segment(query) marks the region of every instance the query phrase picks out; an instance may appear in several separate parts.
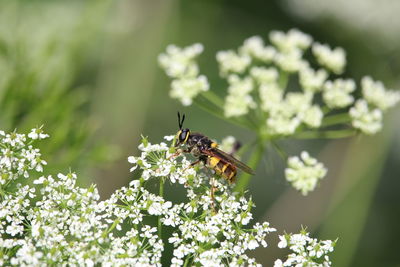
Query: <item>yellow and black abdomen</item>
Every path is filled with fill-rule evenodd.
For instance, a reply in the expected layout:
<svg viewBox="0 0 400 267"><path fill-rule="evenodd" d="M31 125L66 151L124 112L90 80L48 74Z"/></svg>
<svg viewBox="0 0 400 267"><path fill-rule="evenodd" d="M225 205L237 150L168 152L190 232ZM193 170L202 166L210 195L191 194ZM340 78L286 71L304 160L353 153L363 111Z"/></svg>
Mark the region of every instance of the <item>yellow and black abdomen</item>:
<svg viewBox="0 0 400 267"><path fill-rule="evenodd" d="M208 156L207 161L207 166L212 169L219 175L230 182L231 183L233 183L237 172L236 168L234 165L219 158L214 156Z"/></svg>

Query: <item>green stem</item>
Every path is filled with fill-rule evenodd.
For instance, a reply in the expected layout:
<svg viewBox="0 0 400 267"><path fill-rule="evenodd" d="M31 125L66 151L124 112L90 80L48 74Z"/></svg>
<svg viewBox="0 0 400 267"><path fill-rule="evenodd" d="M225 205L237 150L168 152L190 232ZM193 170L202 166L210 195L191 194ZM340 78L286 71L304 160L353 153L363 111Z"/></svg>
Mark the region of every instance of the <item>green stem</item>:
<svg viewBox="0 0 400 267"><path fill-rule="evenodd" d="M295 139L319 139L317 138L326 139L336 139L354 136L358 133L353 129L345 129L343 130L337 130L317 131L310 131L300 132L292 136L291 137Z"/></svg>
<svg viewBox="0 0 400 267"><path fill-rule="evenodd" d="M280 147L276 141L273 141L271 142L273 147L276 149L277 153L281 156L284 161L287 161L288 157L287 153Z"/></svg>
<svg viewBox="0 0 400 267"><path fill-rule="evenodd" d="M209 105L212 103L207 103L207 104L202 101L198 101L199 97L197 97L194 101L195 104L202 109L214 115L215 116L228 122L247 129L251 130L255 130L255 127L249 122L243 119L235 118L227 118L223 115L223 111L214 106Z"/></svg>
<svg viewBox="0 0 400 267"><path fill-rule="evenodd" d="M287 72L283 71L282 70L279 74L279 81L278 81L280 88L285 89L286 89L288 82L289 78L289 74Z"/></svg>
<svg viewBox="0 0 400 267"><path fill-rule="evenodd" d="M191 257L187 256L184 263L184 267L188 266L190 259L190 258Z"/></svg>
<svg viewBox="0 0 400 267"><path fill-rule="evenodd" d="M163 197L164 195L164 184L165 182L164 177L161 177L160 179L159 196ZM158 234L160 239L162 239L162 227L161 216L158 216Z"/></svg>
<svg viewBox="0 0 400 267"><path fill-rule="evenodd" d="M323 120L321 127L324 127L339 124L346 123L350 121L350 115L347 113L339 113L341 114L337 114L325 117Z"/></svg>
<svg viewBox="0 0 400 267"><path fill-rule="evenodd" d="M259 140L247 164L248 166L254 170L256 170L256 169L262 158L265 150L265 145L263 141L264 140ZM250 182L251 174L245 173L243 172L239 178L235 188L235 192L236 191L240 192L245 190Z"/></svg>
<svg viewBox="0 0 400 267"><path fill-rule="evenodd" d="M203 92L201 95L216 106L218 107L222 107L224 103L224 101L217 95L213 92L209 90L210 91Z"/></svg>

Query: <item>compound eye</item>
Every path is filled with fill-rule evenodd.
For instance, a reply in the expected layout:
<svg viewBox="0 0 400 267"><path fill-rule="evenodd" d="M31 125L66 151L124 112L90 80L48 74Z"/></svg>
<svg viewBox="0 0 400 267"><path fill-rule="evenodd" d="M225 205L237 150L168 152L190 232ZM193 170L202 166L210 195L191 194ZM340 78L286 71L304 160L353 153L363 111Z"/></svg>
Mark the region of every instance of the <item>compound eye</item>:
<svg viewBox="0 0 400 267"><path fill-rule="evenodd" d="M179 138L180 142L184 142L188 133L187 131L183 130L180 135Z"/></svg>

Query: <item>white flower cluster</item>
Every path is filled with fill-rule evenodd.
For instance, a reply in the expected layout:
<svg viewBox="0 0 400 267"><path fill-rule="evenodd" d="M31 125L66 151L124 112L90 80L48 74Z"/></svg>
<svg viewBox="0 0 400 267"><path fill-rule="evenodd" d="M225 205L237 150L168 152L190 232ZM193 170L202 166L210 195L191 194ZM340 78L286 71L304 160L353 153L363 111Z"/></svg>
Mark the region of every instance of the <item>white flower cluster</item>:
<svg viewBox="0 0 400 267"><path fill-rule="evenodd" d="M372 135L378 132L382 127L382 122L383 114L387 109L396 105L400 100L400 91L387 90L380 81L374 81L371 77L367 76L362 78L361 84L362 86L362 92L364 99L359 99L351 109L349 112L352 119L352 123L353 127L358 129L364 133Z"/></svg>
<svg viewBox="0 0 400 267"><path fill-rule="evenodd" d="M179 161L174 157L166 143L162 142L159 144L152 144L148 142L146 138L143 138L141 143L138 148L142 151L141 155L137 157L132 156L128 157L128 162L134 164L130 171L132 172L138 168L141 170L141 174L140 178L146 181L152 177L155 178L161 178L168 177L174 184L177 180L181 184L185 184L189 180L193 180L197 172L193 168L189 168L191 162L184 157L180 157ZM172 140L174 136L166 136L165 140ZM196 181L200 183L202 181Z"/></svg>
<svg viewBox="0 0 400 267"><path fill-rule="evenodd" d="M274 267L293 266L327 267L331 266L331 262L329 258L328 254L334 250L334 246L336 245L336 241L326 240L322 241L309 237L309 233L303 230L298 234L287 234L279 236L280 240L278 244L278 248L289 248L293 253L289 254L286 261L281 261L283 260L277 259L274 264Z"/></svg>
<svg viewBox="0 0 400 267"><path fill-rule="evenodd" d="M226 182L210 178L209 172L197 171L193 168L188 168L191 162L182 154L173 158L166 145L150 144L145 138L139 148L142 152L140 157L130 157L129 161L135 165L133 169L140 168L142 180L147 179L149 172L151 177L164 177L172 183L184 184L189 202L172 205L168 202L161 202L156 206L162 216L161 221L166 226L171 226L175 229L168 241L174 246L173 257L170 266L182 266L189 262L194 265L209 266L250 266L259 266L254 259L248 257L245 252L256 248L261 245L266 247L265 237L269 233L275 231L267 222L261 224L257 223L251 228L245 228L252 218L251 209L253 205L251 200L233 193L230 187ZM165 138L169 140L170 136Z"/></svg>
<svg viewBox="0 0 400 267"><path fill-rule="evenodd" d="M312 51L316 58L319 64L326 67L333 72L337 74L339 74L343 72L346 62L346 55L344 50L340 47L338 47L333 50L327 45L323 45L318 43L315 43L312 48Z"/></svg>
<svg viewBox="0 0 400 267"><path fill-rule="evenodd" d="M229 55L235 55L235 59L241 58L240 65L238 60L233 60L233 56L227 58L228 52L219 52L216 57L220 67L221 76L228 78L229 86L224 108L225 116L229 117L240 116L248 114L250 109L255 109L258 105L265 113L266 128L270 135L289 135L294 133L302 124L310 128L319 128L323 118L323 113L320 107L313 103L314 94L321 91L328 76L328 72L324 69L314 70L303 57L304 51L310 47L313 41L310 36L294 29L287 33L272 31L269 37L273 46L265 45L262 39L257 36L247 39L237 52L229 51ZM304 92L295 92L285 93L286 84L282 82L282 77L291 73L299 73L299 83L303 88ZM256 103L256 99L260 99L260 103ZM247 86L242 85L245 80Z"/></svg>
<svg viewBox="0 0 400 267"><path fill-rule="evenodd" d="M160 54L158 59L160 65L172 79L170 95L173 98L179 99L184 106L191 105L193 100L200 92L209 90L209 86L207 78L203 75L199 75L199 68L195 60L198 55L202 53L204 47L200 44L196 44L182 49L174 45L169 45L167 48L166 53Z"/></svg>
<svg viewBox="0 0 400 267"><path fill-rule="evenodd" d="M43 172L43 166L47 164L41 157L40 151L32 146L32 143L36 140L47 138L49 136L43 133L41 128L33 129L28 135L28 136L14 132L7 134L3 131L0 131L0 171L0 186L3 187L15 180L21 177L29 178L29 170L35 170L38 172Z"/></svg>
<svg viewBox="0 0 400 267"><path fill-rule="evenodd" d="M161 254L164 248L163 244L156 232L156 228L143 223L143 216L164 214L171 206L172 202L166 202L160 197L150 193L140 186L139 181L133 182L130 187L119 190L108 199L100 202L98 192L95 186L84 188L76 186L76 175L72 173L66 175L58 174L56 178L42 176L32 181L34 186L18 184L18 177L29 177L33 170L42 171L43 160L40 159L40 151L31 145L33 140L49 137L39 129L33 129L28 136L16 133L6 134L0 131L1 161L0 170L4 181L0 186L1 191L0 206L0 249L2 253L0 259L0 266L31 266L54 265L89 266L101 264L107 266L133 265L150 266L160 266ZM129 223L129 231L123 230L122 225Z"/></svg>
<svg viewBox="0 0 400 267"><path fill-rule="evenodd" d="M186 258L193 258L193 263L203 266L224 266L227 264L231 266L256 266L254 259L247 257L245 251L255 249L261 245L266 247L265 237L268 233L276 231L266 221L262 224L256 223L253 228L247 229L243 227L249 223L252 218L251 210L252 206L252 202L242 197L237 197L233 195L227 187L221 183L214 181L214 185L217 189L218 194L215 195L215 201L208 196L212 193L207 189L202 195L194 194L199 188L188 189L188 195L190 202L185 205L177 205L176 210L179 215L179 219L175 219L175 225L179 230L168 240L175 246L174 257L172 260L173 266L183 266ZM217 213L212 212L213 201L215 202ZM163 222L168 225L168 221ZM208 247L213 249L204 249Z"/></svg>
<svg viewBox="0 0 400 267"><path fill-rule="evenodd" d="M230 75L228 80L229 84L228 91L228 97L227 95L224 108L225 116L230 117L241 116L239 115L247 114L251 108L255 108L256 104L252 97L250 93L253 89L253 82L250 78L241 79L236 75Z"/></svg>
<svg viewBox="0 0 400 267"><path fill-rule="evenodd" d="M247 227L253 217L251 210L254 205L250 199L232 191L232 185L216 177L207 170L190 167L190 162L182 153L174 158L173 150L164 143L151 144L144 137L139 148L142 152L140 157L129 157L129 161L135 165L131 170L139 172L140 178L131 182L128 187L123 187L102 202L96 187L82 188L76 185L77 176L73 173L45 176L33 180L34 186L8 183L1 186L0 211L0 265L29 266L50 265L93 266L97 265L112 266L161 266L161 258L165 245L158 234L162 233L144 217L158 218L158 227L172 227L172 234L167 241L174 248L171 266L197 265L202 266L260 266L254 259L247 256L245 251L254 249L260 246L266 247L266 235L276 230L266 222ZM165 200L162 196L151 193L145 189L145 185L150 178L164 179L174 183L184 184L189 201L177 204ZM29 155L20 153L23 149L25 140L22 135L14 133L9 135L2 132L1 146L10 148L7 155L11 162L29 160ZM15 167L14 175L25 176L18 168L27 168L22 164ZM48 137L34 130L35 138ZM8 169L8 165L2 165L2 171ZM166 140L171 140L174 136L167 136ZM34 168L25 170L29 174ZM315 249L316 256L320 251Z"/></svg>
<svg viewBox="0 0 400 267"><path fill-rule="evenodd" d="M351 123L353 127L367 134L374 134L382 128L382 113L400 101L400 92L386 89L380 81L374 81L369 77L364 77L361 82L362 94L363 98L355 99L356 82L352 79L336 77L344 72L346 64L346 54L343 48L338 47L332 48L327 45L315 42L312 37L293 28L286 33L279 31L274 31L269 34L270 45L265 44L262 38L258 36L250 37L236 50L219 51L216 56L219 67L221 77L227 80L228 84L227 93L224 104L217 108L222 108L226 117L252 116L252 120L257 120L261 132L268 136L277 137L288 136L304 130L314 131L322 126L324 118L337 115L338 111L347 118L347 122L342 120L335 124L342 124ZM184 67L169 68L172 56L161 55L161 64L166 70L168 75L175 77L171 73L181 73ZM183 62L192 62L187 69L191 72L198 73L198 67L193 61L197 53L186 53L192 55L190 59ZM194 95L181 90L174 97L192 99L200 90L194 90ZM179 51L193 50L194 45ZM301 87L301 91L294 91L295 87ZM308 56L313 56L315 60L309 60Z"/></svg>
<svg viewBox="0 0 400 267"><path fill-rule="evenodd" d="M323 89L323 98L325 102L329 108L342 108L346 107L350 105L354 102L354 97L350 94L356 89L356 85L354 81L350 79L346 80L341 79L337 79L334 81L328 81L324 84Z"/></svg>
<svg viewBox="0 0 400 267"><path fill-rule="evenodd" d="M303 195L307 195L309 192L314 190L319 181L326 175L327 171L323 164L319 162L314 158L313 158L304 150L299 157L295 156L288 159L288 168L285 169L285 174L287 181L291 183L294 188L300 191Z"/></svg>

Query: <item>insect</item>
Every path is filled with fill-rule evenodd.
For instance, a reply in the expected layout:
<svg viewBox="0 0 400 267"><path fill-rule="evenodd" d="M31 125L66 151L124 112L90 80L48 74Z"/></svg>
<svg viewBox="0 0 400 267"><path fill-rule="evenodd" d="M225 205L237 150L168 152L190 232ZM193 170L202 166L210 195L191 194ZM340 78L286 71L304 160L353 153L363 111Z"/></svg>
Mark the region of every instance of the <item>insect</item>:
<svg viewBox="0 0 400 267"><path fill-rule="evenodd" d="M181 117L178 111L178 120L179 130L176 135L176 142L175 147L186 144L187 149L182 151L185 153L190 153L198 159L190 165L193 166L201 162L203 162L205 166L215 171L215 173L232 183L234 183L237 172L237 168L238 168L249 174L254 174L254 171L248 166L231 155L219 149L217 143L212 141L206 136L200 133L192 132L187 128L183 129L183 123L185 118L185 114Z"/></svg>

